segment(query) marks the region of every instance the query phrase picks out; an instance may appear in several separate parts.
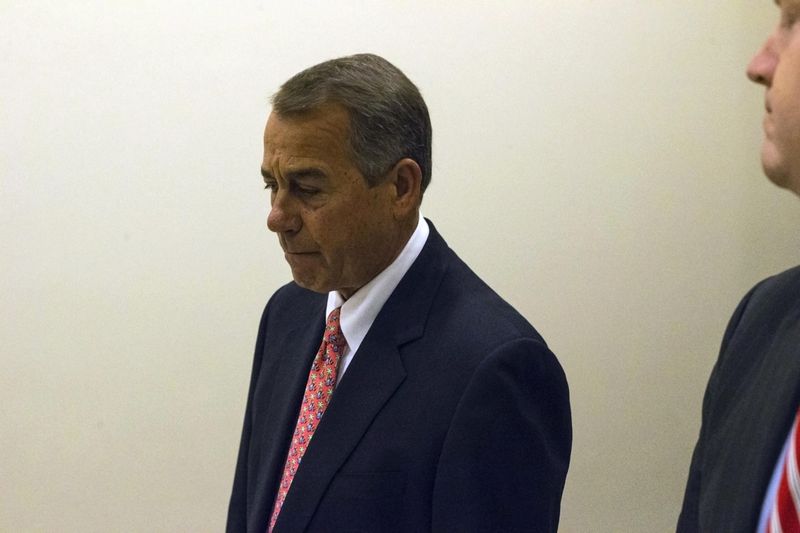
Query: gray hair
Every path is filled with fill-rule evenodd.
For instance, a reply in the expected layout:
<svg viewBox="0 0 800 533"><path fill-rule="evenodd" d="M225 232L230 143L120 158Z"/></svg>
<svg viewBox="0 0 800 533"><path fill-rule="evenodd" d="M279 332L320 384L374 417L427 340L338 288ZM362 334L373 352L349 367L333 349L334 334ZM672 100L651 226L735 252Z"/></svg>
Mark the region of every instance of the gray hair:
<svg viewBox="0 0 800 533"><path fill-rule="evenodd" d="M326 61L306 69L286 81L272 98L273 111L280 116L299 115L313 111L326 104L339 104L349 113L349 142L355 164L371 186L377 185L396 162L403 158L411 158L420 166L422 173L421 189L423 193L431 179L432 143L432 129L427 107L417 87L396 67L386 60L374 54L359 54Z"/></svg>

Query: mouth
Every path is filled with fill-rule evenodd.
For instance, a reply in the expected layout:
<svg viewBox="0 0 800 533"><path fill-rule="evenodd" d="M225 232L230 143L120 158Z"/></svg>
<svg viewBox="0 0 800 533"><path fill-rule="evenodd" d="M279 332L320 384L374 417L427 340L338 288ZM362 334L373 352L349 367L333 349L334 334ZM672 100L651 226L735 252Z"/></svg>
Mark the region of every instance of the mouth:
<svg viewBox="0 0 800 533"><path fill-rule="evenodd" d="M285 251L284 254L285 259L293 268L301 265L305 265L318 260L319 254L318 252L308 251Z"/></svg>
<svg viewBox="0 0 800 533"><path fill-rule="evenodd" d="M279 237L279 241L280 245L286 256L296 256L312 254L317 253L317 251L312 249L308 249L298 248L296 243L291 243L286 242L283 238Z"/></svg>
<svg viewBox="0 0 800 533"><path fill-rule="evenodd" d="M771 138L771 131L772 129L770 117L769 115L765 115L762 122L762 130L765 141Z"/></svg>

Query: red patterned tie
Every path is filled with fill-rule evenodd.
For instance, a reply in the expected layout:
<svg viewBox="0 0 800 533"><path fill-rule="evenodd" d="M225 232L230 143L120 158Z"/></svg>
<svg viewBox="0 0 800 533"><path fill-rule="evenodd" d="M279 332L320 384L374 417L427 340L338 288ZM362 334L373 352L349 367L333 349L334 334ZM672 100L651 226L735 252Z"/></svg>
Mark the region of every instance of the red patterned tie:
<svg viewBox="0 0 800 533"><path fill-rule="evenodd" d="M787 450L783 469L774 502L766 529L768 533L800 533L800 473L798 469L798 455L800 455L800 440L798 436L798 424L800 420L800 411L798 411L792 430L789 444Z"/></svg>
<svg viewBox="0 0 800 533"><path fill-rule="evenodd" d="M336 382L340 355L346 343L339 325L340 307L332 311L328 317L321 345L312 364L299 413L270 520L268 532L271 533L306 449L328 405Z"/></svg>

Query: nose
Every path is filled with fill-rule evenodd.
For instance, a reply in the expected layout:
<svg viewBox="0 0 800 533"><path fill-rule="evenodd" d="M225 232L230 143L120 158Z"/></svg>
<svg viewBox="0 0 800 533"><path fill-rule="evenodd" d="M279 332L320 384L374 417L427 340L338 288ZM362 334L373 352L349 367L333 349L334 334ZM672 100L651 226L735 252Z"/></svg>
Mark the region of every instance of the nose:
<svg viewBox="0 0 800 533"><path fill-rule="evenodd" d="M277 233L289 233L299 231L302 225L302 221L296 206L290 197L282 189L273 194L270 211L267 218L267 226L270 231Z"/></svg>
<svg viewBox="0 0 800 533"><path fill-rule="evenodd" d="M777 55L774 48L774 37L767 38L767 40L753 57L747 67L747 77L755 83L770 86L778 59Z"/></svg>

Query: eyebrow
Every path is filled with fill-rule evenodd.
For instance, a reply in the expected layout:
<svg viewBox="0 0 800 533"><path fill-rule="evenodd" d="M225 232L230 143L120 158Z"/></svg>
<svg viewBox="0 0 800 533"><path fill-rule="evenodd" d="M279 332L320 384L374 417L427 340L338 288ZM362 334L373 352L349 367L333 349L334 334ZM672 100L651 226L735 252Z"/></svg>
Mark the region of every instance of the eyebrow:
<svg viewBox="0 0 800 533"><path fill-rule="evenodd" d="M327 177L325 173L321 170L316 168L299 168L301 169L290 170L283 173L286 179L291 180L305 179L320 180ZM274 176L271 171L262 167L261 172L262 177L266 180L275 180Z"/></svg>

